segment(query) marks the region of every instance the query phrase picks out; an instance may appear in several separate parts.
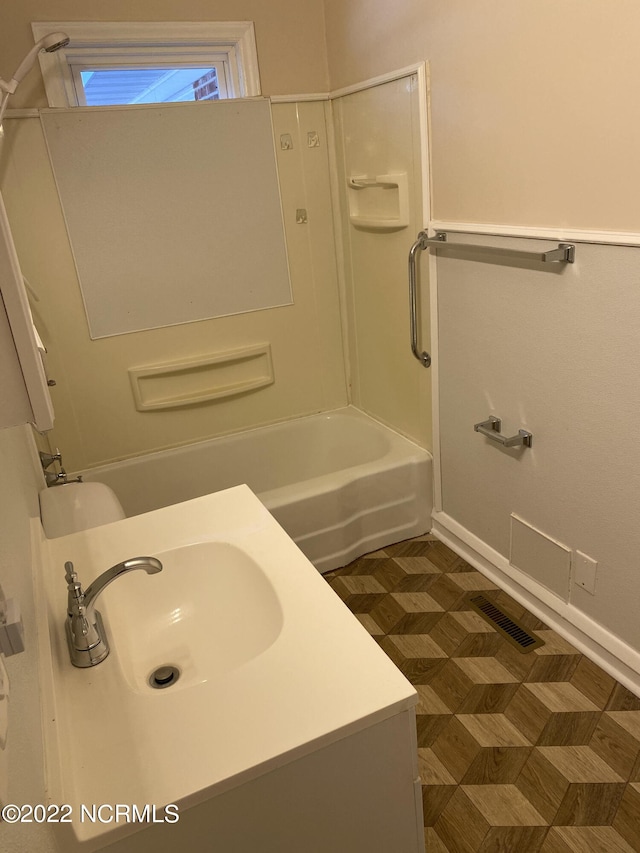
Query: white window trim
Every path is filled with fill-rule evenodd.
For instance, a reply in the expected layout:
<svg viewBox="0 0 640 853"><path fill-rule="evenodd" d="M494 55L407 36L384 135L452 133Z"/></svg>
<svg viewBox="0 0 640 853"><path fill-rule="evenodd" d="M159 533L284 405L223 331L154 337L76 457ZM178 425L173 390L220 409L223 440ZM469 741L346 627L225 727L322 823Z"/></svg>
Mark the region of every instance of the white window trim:
<svg viewBox="0 0 640 853"><path fill-rule="evenodd" d="M69 107L78 105L70 62L76 50L86 55L88 51L112 50L116 48L175 48L176 53L194 51L200 55L209 49L217 54L226 54L231 80L231 93L238 97L252 97L261 95L254 26L252 22L108 22L49 21L31 23L35 42L53 31L64 31L70 38L69 45L53 53L41 52L38 56L50 107Z"/></svg>

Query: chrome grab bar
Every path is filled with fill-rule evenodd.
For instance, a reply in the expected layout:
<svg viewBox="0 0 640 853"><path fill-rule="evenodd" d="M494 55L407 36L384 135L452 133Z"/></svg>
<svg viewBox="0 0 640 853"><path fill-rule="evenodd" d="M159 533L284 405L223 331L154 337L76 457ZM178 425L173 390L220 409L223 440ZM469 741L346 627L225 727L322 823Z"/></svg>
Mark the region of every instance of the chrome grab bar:
<svg viewBox="0 0 640 853"><path fill-rule="evenodd" d="M424 231L419 233L409 252L408 270L409 276L410 322L411 350L413 354L422 364L426 368L430 367L431 363L431 357L429 353L425 351L420 351L418 346L417 313L416 256L418 252L427 248L429 241L428 234Z"/></svg>
<svg viewBox="0 0 640 853"><path fill-rule="evenodd" d="M556 262L575 263L575 245L570 243L559 243L556 249L549 250L542 252L527 251L501 247L483 246L473 244L457 243L448 243L447 232L437 231L434 238L428 238L425 233L425 238L422 242L422 248L447 249L452 251L501 256L501 257L547 263Z"/></svg>
<svg viewBox="0 0 640 853"><path fill-rule="evenodd" d="M521 446L532 447L532 433L522 429L519 430L518 434L510 437L505 436L501 434L501 419L491 415L487 420L474 424L474 430L502 446L507 447Z"/></svg>

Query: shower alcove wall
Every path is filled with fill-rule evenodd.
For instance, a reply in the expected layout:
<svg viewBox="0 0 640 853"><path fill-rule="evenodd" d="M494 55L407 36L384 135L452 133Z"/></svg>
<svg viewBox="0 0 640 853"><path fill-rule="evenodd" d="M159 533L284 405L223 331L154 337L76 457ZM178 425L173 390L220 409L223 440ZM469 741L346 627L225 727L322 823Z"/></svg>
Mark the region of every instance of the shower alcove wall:
<svg viewBox="0 0 640 853"><path fill-rule="evenodd" d="M22 263L39 292L34 314L49 350L50 368L58 383L54 390L57 418L51 442L63 450L66 470L78 471L267 424L339 409L349 402L423 447L430 443L430 374L413 360L409 346L406 250L414 231L422 225L426 200L421 192L426 156L420 137L426 125L424 68L420 66L335 95L331 100L273 99L271 111L292 294L292 303L160 328L130 329L124 334L90 338L73 256L40 122L35 117L14 118L8 122L11 162L4 183ZM401 221L383 229L349 219L350 175L397 176L393 191L403 201ZM247 224L245 239L251 240L252 203L239 205ZM26 217L24 195L34 204ZM335 125L335 150L327 128ZM203 387L215 373L214 390ZM54 111L44 117L49 124L57 121ZM428 315L422 317L423 331L428 330ZM57 264L47 263L53 251Z"/></svg>

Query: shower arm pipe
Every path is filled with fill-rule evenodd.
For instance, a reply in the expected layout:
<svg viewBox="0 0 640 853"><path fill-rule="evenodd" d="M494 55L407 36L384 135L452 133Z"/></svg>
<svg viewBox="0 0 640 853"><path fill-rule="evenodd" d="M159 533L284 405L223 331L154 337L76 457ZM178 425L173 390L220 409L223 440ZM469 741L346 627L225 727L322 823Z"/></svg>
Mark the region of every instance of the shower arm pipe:
<svg viewBox="0 0 640 853"><path fill-rule="evenodd" d="M429 353L425 351L420 351L418 344L417 317L417 264L416 257L418 252L427 249L427 244L428 236L426 232L420 232L417 237L409 252L408 272L409 276L409 294L411 350L416 359L426 368L430 367L431 363L431 357Z"/></svg>

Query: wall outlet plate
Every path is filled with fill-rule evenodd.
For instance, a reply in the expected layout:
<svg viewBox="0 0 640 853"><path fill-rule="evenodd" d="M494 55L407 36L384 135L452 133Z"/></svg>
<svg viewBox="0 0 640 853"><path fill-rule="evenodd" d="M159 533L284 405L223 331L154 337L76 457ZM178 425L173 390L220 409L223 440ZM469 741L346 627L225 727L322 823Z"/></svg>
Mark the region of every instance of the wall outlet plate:
<svg viewBox="0 0 640 853"><path fill-rule="evenodd" d="M574 555L573 568L573 577L574 583L592 595L595 595L597 571L598 562L581 552L576 550Z"/></svg>
<svg viewBox="0 0 640 853"><path fill-rule="evenodd" d="M532 526L527 522L512 513L511 520L510 564L566 601L570 599L571 549Z"/></svg>

